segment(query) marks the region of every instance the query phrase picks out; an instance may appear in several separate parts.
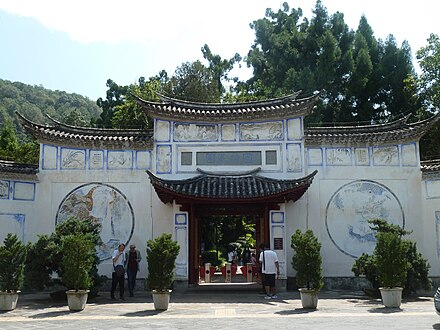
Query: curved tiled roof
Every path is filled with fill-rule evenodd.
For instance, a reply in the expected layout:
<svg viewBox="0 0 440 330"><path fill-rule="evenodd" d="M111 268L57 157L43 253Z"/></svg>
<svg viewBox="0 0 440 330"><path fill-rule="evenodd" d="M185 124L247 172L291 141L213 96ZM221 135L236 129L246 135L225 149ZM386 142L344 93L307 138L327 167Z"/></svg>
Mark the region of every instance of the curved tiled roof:
<svg viewBox="0 0 440 330"><path fill-rule="evenodd" d="M275 202L296 201L306 192L317 172L316 170L308 176L299 179L285 180L274 179L256 175L256 171L243 174L223 173L216 174L208 172L203 172L199 175L189 179L179 180L170 180L159 178L147 170L151 182L155 189L157 194L163 203L170 203L174 200L179 204L183 204L191 202L227 203L246 202L250 203L255 202Z"/></svg>
<svg viewBox="0 0 440 330"><path fill-rule="evenodd" d="M37 176L39 166L32 164L23 164L4 160L0 160L0 178L17 179L22 179L35 181L37 180Z"/></svg>
<svg viewBox="0 0 440 330"><path fill-rule="evenodd" d="M354 126L324 127L309 127L305 129L304 136L305 146L320 146L324 145L329 146L346 146L359 145L386 144L401 143L407 141L417 141L424 135L426 131L440 119L440 112L427 119L413 123L407 123L409 115L398 120L388 123L376 125Z"/></svg>
<svg viewBox="0 0 440 330"><path fill-rule="evenodd" d="M261 101L257 101L241 103L201 103L184 101L160 95L162 102L153 102L134 96L138 103L150 117L167 120L199 122L207 122L224 123L235 122L258 121L274 119L280 119L309 114L319 96L318 94L306 98L296 99L299 93L295 93L287 96Z"/></svg>
<svg viewBox="0 0 440 330"><path fill-rule="evenodd" d="M440 159L434 159L436 160L432 160L422 161L420 162L422 174L423 178L429 178L433 177L437 178L440 177Z"/></svg>
<svg viewBox="0 0 440 330"><path fill-rule="evenodd" d="M75 147L80 147L94 149L118 150L122 149L143 150L153 148L153 130L123 129L114 129L86 128L67 125L59 122L48 116L54 124L53 126L39 124L32 122L17 112L17 114L24 128L40 142L44 143Z"/></svg>

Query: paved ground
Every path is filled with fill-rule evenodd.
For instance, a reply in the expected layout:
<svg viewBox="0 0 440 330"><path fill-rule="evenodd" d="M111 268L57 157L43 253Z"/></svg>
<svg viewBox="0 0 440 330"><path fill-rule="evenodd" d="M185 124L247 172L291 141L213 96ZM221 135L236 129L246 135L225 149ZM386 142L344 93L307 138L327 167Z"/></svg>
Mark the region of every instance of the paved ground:
<svg viewBox="0 0 440 330"><path fill-rule="evenodd" d="M147 292L138 292L134 298L129 298L125 301L109 299L109 294L104 292L94 299L90 299L85 309L80 312L70 312L65 301L53 301L47 293L35 294L20 294L17 308L13 311L0 313L0 329L155 329L229 329L233 328L260 329L403 329L440 329L440 317L434 312L432 294L404 299L400 309L385 309L379 299L372 299L359 292L333 291L322 291L319 295L318 311L302 310L298 292L281 292L278 299L267 300L255 290L238 290L230 291L219 289L206 291L197 290L182 292L173 292L169 309L162 312L155 312L151 297Z"/></svg>

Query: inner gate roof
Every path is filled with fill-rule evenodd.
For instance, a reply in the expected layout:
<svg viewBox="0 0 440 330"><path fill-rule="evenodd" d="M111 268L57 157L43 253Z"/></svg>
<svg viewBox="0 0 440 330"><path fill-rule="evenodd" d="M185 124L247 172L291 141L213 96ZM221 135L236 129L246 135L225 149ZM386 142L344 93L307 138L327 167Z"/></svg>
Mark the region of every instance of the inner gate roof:
<svg viewBox="0 0 440 330"><path fill-rule="evenodd" d="M258 169L245 173L217 173L207 172L199 170L201 174L189 179L177 180L170 180L157 177L149 171L147 171L151 182L155 189L157 194L163 203L170 203L174 200L179 204L183 204L193 202L226 203L232 203L273 202L277 203L298 200L307 190L311 184L317 172L316 170L310 174L304 177L296 179L284 180L269 178L257 175Z"/></svg>

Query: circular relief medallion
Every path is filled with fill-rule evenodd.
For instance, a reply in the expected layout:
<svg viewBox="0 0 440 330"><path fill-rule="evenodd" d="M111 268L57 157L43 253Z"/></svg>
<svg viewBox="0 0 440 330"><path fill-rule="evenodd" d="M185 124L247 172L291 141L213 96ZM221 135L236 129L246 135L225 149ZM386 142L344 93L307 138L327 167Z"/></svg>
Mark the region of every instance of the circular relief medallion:
<svg viewBox="0 0 440 330"><path fill-rule="evenodd" d="M329 235L332 241L340 251L355 258L359 257L363 253L372 254L376 241L374 233L370 228L369 219L383 219L390 223L404 227L404 215L402 207L396 196L385 186L373 181L363 180L359 180L347 184L338 189L335 194L331 197L326 209L326 227Z"/></svg>
<svg viewBox="0 0 440 330"><path fill-rule="evenodd" d="M72 191L64 198L59 207L56 218L56 224L61 223L72 217L76 217L80 219L87 219L99 223L101 228L100 234L103 244L97 248L97 253L101 261L111 258L113 252L120 243L128 243L133 233L134 225L134 213L131 205L125 196L117 189L109 185L97 183L89 183L81 186Z"/></svg>

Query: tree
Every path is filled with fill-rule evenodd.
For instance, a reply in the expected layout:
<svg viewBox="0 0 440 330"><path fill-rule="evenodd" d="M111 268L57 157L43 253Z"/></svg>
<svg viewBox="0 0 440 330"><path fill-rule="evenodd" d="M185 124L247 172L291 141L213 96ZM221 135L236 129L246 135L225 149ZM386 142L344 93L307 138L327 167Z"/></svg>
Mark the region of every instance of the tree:
<svg viewBox="0 0 440 330"><path fill-rule="evenodd" d="M14 156L19 147L18 140L11 122L8 120L5 125L1 131L0 136L0 158L10 160L14 160Z"/></svg>
<svg viewBox="0 0 440 330"><path fill-rule="evenodd" d="M419 77L415 74L408 76L405 87L407 94L411 95L413 102L419 105L418 118L423 119L432 116L440 107L440 40L439 36L435 34L431 34L427 40L428 45L417 51L416 56L420 65L421 73ZM440 122L437 122L422 138L420 142L421 155L421 159L434 159L440 157L440 146L438 142L440 138Z"/></svg>
<svg viewBox="0 0 440 330"><path fill-rule="evenodd" d="M8 233L4 241L3 246L0 246L0 291L5 292L15 292L19 290L23 281L23 272L26 255L26 247L18 238L15 234Z"/></svg>
<svg viewBox="0 0 440 330"><path fill-rule="evenodd" d="M139 78L138 83L128 86L127 91L127 95L123 104L116 106L111 122L113 128L152 128L153 124L153 121L147 117L138 104L133 96L136 96L149 101L159 101L158 93L162 91L161 80L163 77L158 76L154 77L151 77L147 82L144 77ZM165 85L167 82L167 78L163 81Z"/></svg>
<svg viewBox="0 0 440 330"><path fill-rule="evenodd" d="M188 62L184 63L179 67L176 70L170 81L171 90L168 91L175 97L198 102L220 102L221 93L219 92L221 89L218 84L217 78L211 70L203 65L200 61Z"/></svg>
<svg viewBox="0 0 440 330"><path fill-rule="evenodd" d="M128 89L128 86L120 86L110 79L108 79L106 85L108 89L106 93L106 99L98 98L96 103L102 110L100 117L96 120L95 124L100 127L107 128L112 128L112 121L114 113L116 107L124 104Z"/></svg>
<svg viewBox="0 0 440 330"><path fill-rule="evenodd" d="M321 99L312 115L306 118L306 124L324 122L338 123L343 122L361 122L374 123L386 121L391 116L398 116L403 113L416 112L418 106L410 101L411 97L403 89L405 77L413 72L409 44L405 41L400 48L396 46L394 38L390 35L385 42L376 39L372 29L365 16L361 17L356 31L350 30L344 20L344 15L339 12L329 15L322 2L318 0L313 10L313 14L310 20L302 17L303 13L300 8L291 10L285 2L282 9L277 12L268 9L264 18L254 21L250 26L255 32L255 41L248 54L246 61L253 69L253 77L247 81L249 93L259 98L269 98L289 94L295 90L301 90L305 96L311 95L315 90L320 90ZM243 84L237 83L238 91L245 90Z"/></svg>
<svg viewBox="0 0 440 330"><path fill-rule="evenodd" d="M221 97L225 93L225 89L222 81L228 82L232 80L237 81L239 78L230 78L228 74L233 68L235 64L241 61L241 57L237 52L233 57L228 60L227 59L223 59L218 55L213 54L206 43L201 49L203 56L209 63L208 69L212 72L213 76L216 81L218 88L218 92Z"/></svg>

